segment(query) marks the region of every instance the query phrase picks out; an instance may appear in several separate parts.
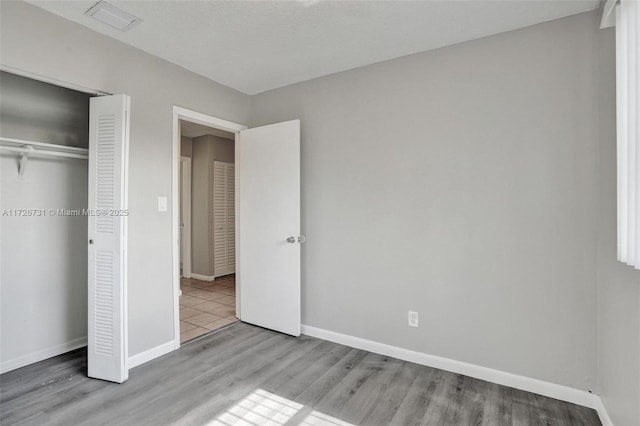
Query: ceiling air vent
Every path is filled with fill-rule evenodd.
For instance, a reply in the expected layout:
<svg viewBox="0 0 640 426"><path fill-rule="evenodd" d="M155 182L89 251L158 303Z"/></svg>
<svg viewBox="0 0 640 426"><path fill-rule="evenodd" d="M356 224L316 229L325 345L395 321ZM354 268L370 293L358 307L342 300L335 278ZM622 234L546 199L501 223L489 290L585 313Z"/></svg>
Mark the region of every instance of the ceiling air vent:
<svg viewBox="0 0 640 426"><path fill-rule="evenodd" d="M100 1L85 12L85 15L92 17L97 20L121 31L126 31L138 24L141 20L141 19L124 11L113 5L104 1Z"/></svg>

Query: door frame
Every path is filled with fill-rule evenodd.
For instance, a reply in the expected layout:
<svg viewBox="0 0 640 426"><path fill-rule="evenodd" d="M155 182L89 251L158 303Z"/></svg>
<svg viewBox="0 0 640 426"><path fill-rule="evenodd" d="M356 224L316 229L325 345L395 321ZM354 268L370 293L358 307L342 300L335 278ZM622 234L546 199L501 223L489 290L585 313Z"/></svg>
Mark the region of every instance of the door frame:
<svg viewBox="0 0 640 426"><path fill-rule="evenodd" d="M44 75L11 66L4 64L0 64L0 71L2 71L28 78L34 80L69 89L89 94L95 96L103 96L114 95L111 93L65 81L53 77Z"/></svg>
<svg viewBox="0 0 640 426"><path fill-rule="evenodd" d="M240 227L238 222L240 206L238 198L240 185L239 172L241 165L241 159L238 155L239 151L238 147L240 142L240 132L247 129L247 126L222 119L182 107L173 105L172 178L172 203L171 210L173 278L173 292L174 342L174 348L178 349L180 345L180 330L179 307L180 285L180 229L179 212L180 206L179 197L180 143L180 120L194 123L230 132L235 134L234 148L235 152L235 175L236 247L236 270L239 271L240 247L238 236ZM236 271L236 314L240 317L241 308L240 304L241 284L241 276Z"/></svg>
<svg viewBox="0 0 640 426"><path fill-rule="evenodd" d="M186 211L182 220L184 224L183 233L184 252L182 254L183 259L182 260L183 265L182 272L182 276L186 278L191 278L192 268L191 224L191 175L192 159L191 157L181 156L180 161L183 171L186 167L188 179L185 181L181 181L179 197L181 204L180 209Z"/></svg>

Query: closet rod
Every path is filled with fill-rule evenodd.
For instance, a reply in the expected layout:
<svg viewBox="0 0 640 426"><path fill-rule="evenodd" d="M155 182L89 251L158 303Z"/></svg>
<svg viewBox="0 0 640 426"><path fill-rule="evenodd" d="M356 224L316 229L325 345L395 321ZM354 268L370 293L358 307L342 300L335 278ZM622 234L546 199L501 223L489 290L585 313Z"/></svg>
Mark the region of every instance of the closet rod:
<svg viewBox="0 0 640 426"><path fill-rule="evenodd" d="M34 150L27 147L0 146L0 149L4 149L10 151L18 152L23 154L36 155L45 155L59 157L71 158L84 159L88 159L88 154L82 154L66 152L58 151L41 150L39 149Z"/></svg>
<svg viewBox="0 0 640 426"><path fill-rule="evenodd" d="M88 149L55 144L16 139L10 138L0 137L0 141L3 142L0 146L0 148L29 155L35 154L40 155L45 155L71 158L88 159ZM5 143L11 144L7 146Z"/></svg>

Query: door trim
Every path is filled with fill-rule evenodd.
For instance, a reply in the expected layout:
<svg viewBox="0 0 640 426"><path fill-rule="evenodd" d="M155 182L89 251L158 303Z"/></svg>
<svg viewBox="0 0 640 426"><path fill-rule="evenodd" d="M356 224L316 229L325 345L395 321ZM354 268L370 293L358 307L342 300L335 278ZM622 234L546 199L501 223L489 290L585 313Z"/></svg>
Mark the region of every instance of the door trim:
<svg viewBox="0 0 640 426"><path fill-rule="evenodd" d="M238 156L239 151L240 131L247 129L247 126L222 119L178 106L173 106L172 178L172 189L171 195L172 199L171 214L172 240L173 301L174 335L174 348L178 349L180 345L180 330L179 307L180 285L180 230L179 211L180 207L179 196L180 142L180 120L186 121L230 132L236 134L234 147L235 151L235 195L236 203L235 207L236 213L236 271L239 271L238 265L240 246L238 239L239 227L238 221L240 206L238 201L239 187L239 172L241 165L241 160ZM236 312L240 317L241 276L236 272Z"/></svg>
<svg viewBox="0 0 640 426"><path fill-rule="evenodd" d="M113 95L111 93L64 81L48 76L29 71L4 64L0 64L0 70L9 73L57 86L96 96L100 96Z"/></svg>
<svg viewBox="0 0 640 426"><path fill-rule="evenodd" d="M191 225L191 173L192 161L191 157L180 156L180 162L182 163L182 167L187 169L188 178L186 182L182 182L182 186L180 189L179 199L181 199L181 208L184 208L185 212L183 219L184 226L183 233L184 246L183 261L183 277L188 278L192 278L192 266ZM187 191L182 191L184 187Z"/></svg>

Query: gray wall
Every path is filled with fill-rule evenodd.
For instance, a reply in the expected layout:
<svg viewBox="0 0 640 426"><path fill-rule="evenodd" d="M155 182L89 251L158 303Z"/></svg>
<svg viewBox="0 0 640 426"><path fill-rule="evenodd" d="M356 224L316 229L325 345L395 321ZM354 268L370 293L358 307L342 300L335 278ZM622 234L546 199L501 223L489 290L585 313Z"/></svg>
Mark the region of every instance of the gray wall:
<svg viewBox="0 0 640 426"><path fill-rule="evenodd" d="M187 137L181 136L181 145L180 149L181 153L181 156L186 157L191 157L192 155L192 139Z"/></svg>
<svg viewBox="0 0 640 426"><path fill-rule="evenodd" d="M208 243L209 225L208 216L209 206L208 201L209 181L209 142L206 136L193 138L192 165L192 273L208 276L214 275L210 269L208 251Z"/></svg>
<svg viewBox="0 0 640 426"><path fill-rule="evenodd" d="M125 93L131 96L130 175L129 200L129 355L135 355L173 340L172 233L170 213L158 213L157 208L157 196L167 196L171 204L172 130L172 106L177 105L239 123L248 123L250 102L247 96L131 47L23 2L1 1L0 6L0 26L2 30L0 62L5 65L109 93Z"/></svg>
<svg viewBox="0 0 640 426"><path fill-rule="evenodd" d="M303 320L304 324L578 388L596 390L596 285L597 167L595 44L596 13L589 13L297 84L252 97L252 126L299 118L302 124L302 225L308 240L303 249ZM407 310L420 312L420 328L407 327Z"/></svg>
<svg viewBox="0 0 640 426"><path fill-rule="evenodd" d="M208 135L211 147L210 150L210 156L211 162L218 161L230 163L234 163L235 149L235 145L233 140L231 140L216 136Z"/></svg>
<svg viewBox="0 0 640 426"><path fill-rule="evenodd" d="M3 370L11 365L43 352L51 356L63 352L72 345L82 344L87 334L87 220L84 216L64 217L19 217L1 215L0 220L0 357ZM89 95L57 87L2 72L0 79L0 135L14 138L87 147ZM28 161L23 179L18 178L18 154L0 150L0 209L87 209L87 160L31 157Z"/></svg>
<svg viewBox="0 0 640 426"><path fill-rule="evenodd" d="M616 140L615 117L615 36L613 28L598 32L599 76L599 137L600 141L599 172L599 197L598 294L598 362L599 392L615 425L640 425L640 272L628 266L616 261Z"/></svg>
<svg viewBox="0 0 640 426"><path fill-rule="evenodd" d="M214 161L234 162L234 142L217 136L207 135L193 138L192 175L192 273L208 276L214 276L213 238L214 234L213 223L213 182L214 176L213 165Z"/></svg>

